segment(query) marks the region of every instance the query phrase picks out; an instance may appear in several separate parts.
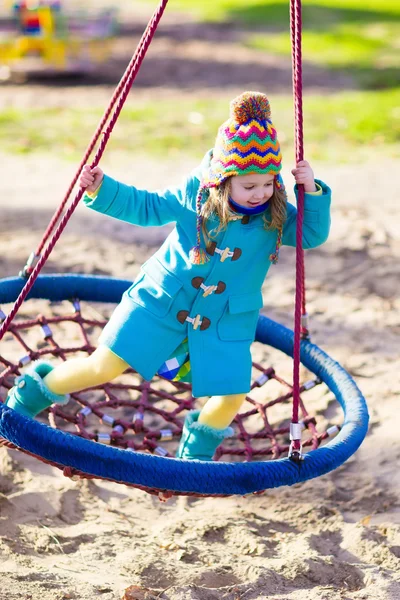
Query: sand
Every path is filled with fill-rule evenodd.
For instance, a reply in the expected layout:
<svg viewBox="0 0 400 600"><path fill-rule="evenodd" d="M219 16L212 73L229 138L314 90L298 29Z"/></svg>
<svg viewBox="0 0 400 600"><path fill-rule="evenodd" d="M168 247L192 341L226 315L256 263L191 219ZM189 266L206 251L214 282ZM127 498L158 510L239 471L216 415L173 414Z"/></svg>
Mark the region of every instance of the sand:
<svg viewBox="0 0 400 600"><path fill-rule="evenodd" d="M141 491L106 482L70 481L55 469L15 451L0 449L0 505L1 599L121 599L126 589L125 598L211 599L268 598L306 600L337 599L395 599L400 597L400 513L398 499L400 480L397 464L400 452L395 421L400 392L398 342L400 329L398 289L400 244L397 229L400 216L395 165L388 161L382 169L370 164L343 166L314 165L316 173L334 188L332 233L326 245L307 253L308 302L313 340L348 369L366 396L371 416L370 432L358 453L337 471L304 484L268 491L260 496L198 499L174 498L165 503ZM1 180L2 213L0 246L2 275L14 274L35 244L75 167L52 158L7 158L8 167ZM46 271L94 272L133 277L141 264L167 234L168 228L145 230L122 224L79 207L47 264ZM264 286L265 313L289 325L292 319L294 253L285 248L279 268L273 269ZM137 158L127 178L127 164L113 156L105 159L105 168L116 177L151 187L176 182L192 164L164 164L155 182L151 163Z"/></svg>

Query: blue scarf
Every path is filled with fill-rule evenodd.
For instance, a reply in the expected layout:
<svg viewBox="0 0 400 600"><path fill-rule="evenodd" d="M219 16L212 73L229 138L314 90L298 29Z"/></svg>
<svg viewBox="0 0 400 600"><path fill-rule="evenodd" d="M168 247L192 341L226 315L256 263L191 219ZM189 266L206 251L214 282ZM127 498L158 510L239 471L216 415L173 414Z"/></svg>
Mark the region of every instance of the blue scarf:
<svg viewBox="0 0 400 600"><path fill-rule="evenodd" d="M229 204L232 209L236 212L245 215L255 215L260 214L267 209L269 204L269 200L259 206L251 208L247 208L236 203L233 199L229 197Z"/></svg>

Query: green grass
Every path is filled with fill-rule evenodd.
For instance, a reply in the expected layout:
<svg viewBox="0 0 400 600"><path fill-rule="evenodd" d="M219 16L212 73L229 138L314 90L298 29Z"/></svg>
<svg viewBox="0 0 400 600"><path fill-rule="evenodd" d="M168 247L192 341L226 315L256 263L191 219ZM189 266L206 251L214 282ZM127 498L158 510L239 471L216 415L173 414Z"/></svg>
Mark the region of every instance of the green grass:
<svg viewBox="0 0 400 600"><path fill-rule="evenodd" d="M386 22L376 22L356 26L352 23L342 23L326 31L305 31L302 42L303 60L335 70L341 70L353 75L361 87L367 89L376 89L400 86L400 52L399 48L400 30L400 23ZM247 46L277 54L289 56L291 51L289 36L282 33L258 34L250 34L245 42Z"/></svg>
<svg viewBox="0 0 400 600"><path fill-rule="evenodd" d="M344 71L353 76L361 88L368 89L386 88L400 86L400 0L303 0L303 60L331 69ZM193 12L198 18L208 21L233 21L244 26L243 44L253 48L282 55L289 56L291 51L289 29L289 0L170 0L169 10L178 9Z"/></svg>
<svg viewBox="0 0 400 600"><path fill-rule="evenodd" d="M166 11L180 10L193 13L199 18L212 21L223 21L234 20L247 24L266 25L284 25L288 23L289 0L170 0ZM397 0L302 0L304 21L306 26L317 26L326 25L322 19L329 22L342 20L343 18L357 22L362 21L374 22L381 17L387 18L391 16L398 20L400 11ZM157 6L157 0L142 0L152 5Z"/></svg>
<svg viewBox="0 0 400 600"><path fill-rule="evenodd" d="M376 156L377 150L386 156L400 156L400 90L389 90L382 92L349 92L326 96L314 95L306 96L304 100L305 130L305 155L312 160L350 162ZM227 118L228 98L218 98L211 101L183 99L178 103L172 101L139 103L124 110L110 140L108 151L120 151L134 154L139 152L164 159L178 159L183 153L199 158L213 145L218 126ZM81 158L103 111L95 110L72 109L39 109L25 110L9 109L0 111L0 146L4 152L19 153L50 152L75 161ZM293 111L291 98L287 96L271 96L274 123L278 130L283 151L287 161L293 161Z"/></svg>

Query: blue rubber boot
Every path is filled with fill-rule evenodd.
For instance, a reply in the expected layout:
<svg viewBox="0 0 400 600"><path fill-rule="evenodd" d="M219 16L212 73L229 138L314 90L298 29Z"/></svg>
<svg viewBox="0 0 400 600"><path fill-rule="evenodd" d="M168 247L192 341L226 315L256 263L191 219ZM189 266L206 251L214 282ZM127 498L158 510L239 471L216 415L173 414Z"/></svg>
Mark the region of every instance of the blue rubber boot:
<svg viewBox="0 0 400 600"><path fill-rule="evenodd" d="M27 417L33 418L43 410L55 403L63 405L67 404L69 400L69 395L58 395L54 393L44 384L43 379L54 367L48 363L41 361L37 361L31 365L25 373L15 379L15 386L11 388L4 404L19 413Z"/></svg>
<svg viewBox="0 0 400 600"><path fill-rule="evenodd" d="M217 429L198 422L200 410L189 412L185 420L181 440L176 456L183 459L190 460L196 459L206 461L211 461L217 448L225 438L232 436L234 432L230 426L225 429Z"/></svg>

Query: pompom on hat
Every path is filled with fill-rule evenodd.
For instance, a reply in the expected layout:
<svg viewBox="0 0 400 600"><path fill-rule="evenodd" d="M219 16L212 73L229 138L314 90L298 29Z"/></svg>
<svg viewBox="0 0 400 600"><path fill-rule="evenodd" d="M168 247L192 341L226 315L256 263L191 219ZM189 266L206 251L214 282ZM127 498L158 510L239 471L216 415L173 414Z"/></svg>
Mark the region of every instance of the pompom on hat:
<svg viewBox="0 0 400 600"><path fill-rule="evenodd" d="M230 102L230 117L219 128L209 167L203 175L196 202L197 222L197 233L196 246L191 250L190 257L193 264L203 264L210 259L205 250L201 248L201 229L202 221L201 210L202 202L206 199L208 189L219 186L231 176L254 174L275 174L275 185L280 189L284 190L284 185L280 173L282 166L282 157L276 131L271 121L271 113L270 106L267 96L259 92L245 92ZM276 263L279 248L271 259ZM278 240L282 237L278 233Z"/></svg>

